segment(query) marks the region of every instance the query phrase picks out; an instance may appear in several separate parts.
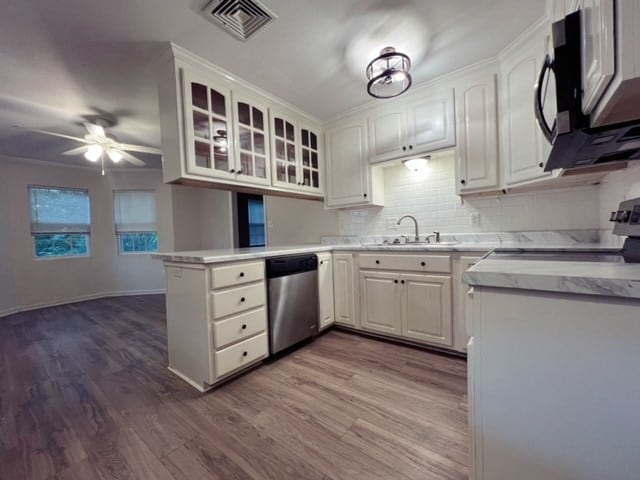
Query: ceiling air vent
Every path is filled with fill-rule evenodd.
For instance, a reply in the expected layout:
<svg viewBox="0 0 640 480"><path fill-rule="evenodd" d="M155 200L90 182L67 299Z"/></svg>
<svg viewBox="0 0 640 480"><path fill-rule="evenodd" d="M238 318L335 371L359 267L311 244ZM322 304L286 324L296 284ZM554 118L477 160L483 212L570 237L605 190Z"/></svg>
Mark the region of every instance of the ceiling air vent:
<svg viewBox="0 0 640 480"><path fill-rule="evenodd" d="M207 18L214 23L220 26L234 37L243 41L249 38L262 28L270 23L278 17L261 3L256 0L212 0L203 10Z"/></svg>

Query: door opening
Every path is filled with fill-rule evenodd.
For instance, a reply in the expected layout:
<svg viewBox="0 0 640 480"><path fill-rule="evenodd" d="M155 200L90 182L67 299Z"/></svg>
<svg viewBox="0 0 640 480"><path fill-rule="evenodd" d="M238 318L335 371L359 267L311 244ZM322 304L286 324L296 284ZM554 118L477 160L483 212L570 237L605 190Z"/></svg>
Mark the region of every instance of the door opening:
<svg viewBox="0 0 640 480"><path fill-rule="evenodd" d="M237 211L238 233L239 248L265 246L266 244L265 216L264 201L264 197L260 195L241 193L237 193Z"/></svg>

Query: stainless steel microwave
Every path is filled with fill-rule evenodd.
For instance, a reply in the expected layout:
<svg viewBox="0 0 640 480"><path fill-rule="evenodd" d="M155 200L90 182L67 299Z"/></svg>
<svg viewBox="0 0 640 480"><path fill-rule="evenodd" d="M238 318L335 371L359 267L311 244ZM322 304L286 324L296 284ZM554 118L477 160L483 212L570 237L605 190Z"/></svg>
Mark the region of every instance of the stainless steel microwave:
<svg viewBox="0 0 640 480"><path fill-rule="evenodd" d="M547 56L540 72L536 86L534 96L536 119L545 137L553 146L544 171L560 168L569 169L597 165L610 162L640 159L640 107L638 111L638 119L591 128L590 116L583 113L582 96L581 35L581 11L577 11L552 25L553 57ZM545 118L543 110L546 88L550 81L555 81L557 116L552 122Z"/></svg>

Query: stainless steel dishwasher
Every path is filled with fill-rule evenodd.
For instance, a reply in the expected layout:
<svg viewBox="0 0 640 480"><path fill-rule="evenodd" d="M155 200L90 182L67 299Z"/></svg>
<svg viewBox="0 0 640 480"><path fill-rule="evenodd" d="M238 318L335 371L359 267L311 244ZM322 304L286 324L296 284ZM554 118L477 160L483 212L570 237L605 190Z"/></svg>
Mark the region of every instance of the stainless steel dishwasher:
<svg viewBox="0 0 640 480"><path fill-rule="evenodd" d="M316 254L304 254L277 257L273 257L266 260L266 268L268 283L269 341L270 353L274 354L281 351L290 346L312 336L317 332L319 317L318 277L317 273L318 263Z"/></svg>

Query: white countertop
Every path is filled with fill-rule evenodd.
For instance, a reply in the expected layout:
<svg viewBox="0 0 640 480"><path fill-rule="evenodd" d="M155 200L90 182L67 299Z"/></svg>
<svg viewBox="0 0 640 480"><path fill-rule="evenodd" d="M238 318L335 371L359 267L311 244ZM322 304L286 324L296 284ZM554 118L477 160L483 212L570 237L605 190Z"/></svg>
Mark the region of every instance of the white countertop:
<svg viewBox="0 0 640 480"><path fill-rule="evenodd" d="M339 251L373 251L415 253L424 252L474 252L485 253L495 249L516 251L529 250L578 251L595 251L602 252L619 250L594 243L580 243L572 245L557 245L530 243L500 243L467 242L455 244L411 244L393 245L371 244L313 245L300 245L276 247L257 247L249 248L170 252L153 254L153 258L169 262L207 264L242 260L266 258L275 256L308 253Z"/></svg>
<svg viewBox="0 0 640 480"><path fill-rule="evenodd" d="M488 257L482 260L463 274L463 280L471 286L490 287L531 290L564 293L633 298L640 298L640 264L626 263L589 262L504 259Z"/></svg>

